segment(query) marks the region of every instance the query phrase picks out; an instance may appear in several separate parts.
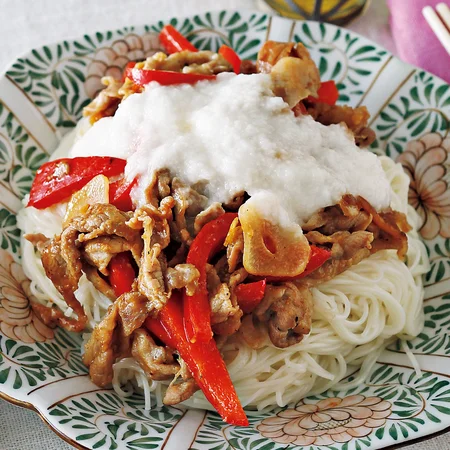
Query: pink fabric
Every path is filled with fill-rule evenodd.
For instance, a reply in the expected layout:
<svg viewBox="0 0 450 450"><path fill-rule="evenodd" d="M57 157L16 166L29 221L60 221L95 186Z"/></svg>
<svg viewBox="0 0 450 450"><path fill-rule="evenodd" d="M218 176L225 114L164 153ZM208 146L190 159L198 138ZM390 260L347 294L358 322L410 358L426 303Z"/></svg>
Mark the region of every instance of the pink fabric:
<svg viewBox="0 0 450 450"><path fill-rule="evenodd" d="M425 20L422 14L422 10L426 5L434 6L441 2L447 3L450 7L450 0L387 0L391 13L391 23L392 33L400 58L414 65L424 69L440 77L450 83L450 56L443 47Z"/></svg>

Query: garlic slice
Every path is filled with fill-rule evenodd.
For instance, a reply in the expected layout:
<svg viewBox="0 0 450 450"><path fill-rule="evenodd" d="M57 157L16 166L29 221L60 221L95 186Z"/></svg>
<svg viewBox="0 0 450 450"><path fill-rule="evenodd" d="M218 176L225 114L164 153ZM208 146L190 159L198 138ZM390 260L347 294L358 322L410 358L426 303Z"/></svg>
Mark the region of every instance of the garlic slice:
<svg viewBox="0 0 450 450"><path fill-rule="evenodd" d="M63 228L65 228L74 217L85 214L90 205L97 203L109 203L109 181L107 177L103 175L97 175L81 189L73 194L69 202L63 223Z"/></svg>
<svg viewBox="0 0 450 450"><path fill-rule="evenodd" d="M261 276L292 277L299 275L305 270L310 256L310 246L299 225L293 223L286 227L273 223L262 216L259 210L250 201L241 206L239 210L239 218L244 235L244 242L243 265L248 273Z"/></svg>

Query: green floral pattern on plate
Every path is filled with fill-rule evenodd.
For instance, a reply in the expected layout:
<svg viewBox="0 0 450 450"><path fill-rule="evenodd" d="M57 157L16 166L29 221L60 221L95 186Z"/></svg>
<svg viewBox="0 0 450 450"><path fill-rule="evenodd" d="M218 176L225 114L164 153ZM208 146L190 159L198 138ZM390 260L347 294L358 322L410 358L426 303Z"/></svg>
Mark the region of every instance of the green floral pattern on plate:
<svg viewBox="0 0 450 450"><path fill-rule="evenodd" d="M43 343L39 342L32 345L24 345L20 342L0 336L0 347L1 351L0 360L0 385L5 383L9 380L13 380L13 389L36 387L42 382L46 382L50 380L56 380L70 376L87 373L87 369L81 362L80 348L81 340L79 336L71 335L64 330L58 330L54 339Z"/></svg>
<svg viewBox="0 0 450 450"><path fill-rule="evenodd" d="M450 195L448 191L450 142L448 138L450 103L450 87L430 74L401 65L405 75L395 73L400 63L387 52L369 40L343 29L313 22L297 22L252 12L220 11L170 21L199 48L216 50L224 43L236 49L243 58L254 59L260 46L267 38L285 36L304 43L318 65L322 78L336 80L340 90L340 101L354 105L365 104L374 112L372 125L378 134L377 146L403 164L411 178L410 203L421 213L424 223L421 230L432 264L426 279L425 330L409 345L419 356L424 372L418 377L398 344L393 344L376 365L366 383L346 392L331 391L275 411L251 415L249 428L237 428L225 425L217 414L164 407L146 411L141 395L120 398L112 391L98 389L89 381L80 356L81 337L61 330L51 330L40 322L30 308L31 291L18 263L20 242L15 215L31 184L33 174L53 149L54 139L75 125L88 101L101 87L100 78L105 75L119 76L128 61L145 58L160 49L157 33L165 23L100 32L36 49L15 61L0 82L0 307L0 391L14 402L31 404L57 430L80 448L108 448L153 449L169 443L177 448L268 450L300 446L315 449L343 450L385 447L402 440L422 436L450 426L450 269ZM385 93L381 78L391 70L389 93ZM314 411L328 415L330 420L319 423L310 413ZM374 93L385 102L378 105L374 100Z"/></svg>
<svg viewBox="0 0 450 450"><path fill-rule="evenodd" d="M130 397L122 398L109 390L96 393L88 398L83 396L73 398L50 409L49 414L57 419L59 425L68 424L80 431L75 438L77 442L90 445L94 448L105 448L114 449L119 448L134 449L148 449L159 448L166 438L168 433L184 412L176 408L166 407L149 411L145 410L142 396L134 395Z"/></svg>
<svg viewBox="0 0 450 450"><path fill-rule="evenodd" d="M340 94L339 100L347 104L355 105L370 85L376 75L390 57L388 52L356 35L344 29L331 25L314 22L298 22L294 29L294 40L302 42L313 54L321 76L323 80L332 79L336 81Z"/></svg>
<svg viewBox="0 0 450 450"><path fill-rule="evenodd" d="M286 408L269 413L250 418L252 428L223 427L220 423L220 418L209 415L198 435L194 449L202 449L201 444L220 450L235 448L248 450L255 449L270 450L284 448L262 437L273 437L279 443L306 446L310 450L328 449L333 450L340 447L345 450L371 448L383 440L388 444L409 436L427 423L431 426L442 422L450 412L447 401L450 394L450 380L431 373L425 373L418 378L413 371L402 368L376 364L372 374L365 384L349 391L328 391L318 396L310 397L296 405L295 409ZM313 416L314 412L331 415L333 421L323 424L323 418ZM336 398L347 400L348 406L344 407ZM308 428L302 428L302 418L308 420ZM322 405L315 411L310 405ZM316 420L316 428L310 424Z"/></svg>

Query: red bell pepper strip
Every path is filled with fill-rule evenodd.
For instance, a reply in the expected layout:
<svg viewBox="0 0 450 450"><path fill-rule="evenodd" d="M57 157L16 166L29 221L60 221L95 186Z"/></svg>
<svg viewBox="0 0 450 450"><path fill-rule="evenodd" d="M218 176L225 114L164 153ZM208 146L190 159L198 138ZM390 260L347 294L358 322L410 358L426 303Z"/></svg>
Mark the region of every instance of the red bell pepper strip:
<svg viewBox="0 0 450 450"><path fill-rule="evenodd" d="M123 173L126 165L126 160L110 157L101 157L93 156L88 157L64 158L47 162L40 167L37 172L31 188L28 205L40 209L46 208L54 204L61 202L80 189L96 176L101 174L107 177L117 176Z"/></svg>
<svg viewBox="0 0 450 450"><path fill-rule="evenodd" d="M124 82L127 76L126 77L126 73L127 69L131 69L131 68L135 67L136 63L135 61L131 61L127 63L124 69L122 77L122 82Z"/></svg>
<svg viewBox="0 0 450 450"><path fill-rule="evenodd" d="M316 97L309 96L308 99L309 102L317 102L326 103L330 105L335 105L339 97L339 92L335 83L333 80L322 82L320 87L317 92L318 92L318 96Z"/></svg>
<svg viewBox="0 0 450 450"><path fill-rule="evenodd" d="M168 346L176 349L189 368L197 384L211 404L226 422L233 425L248 426L248 420L238 398L226 367L215 342L213 338L206 342L190 342L186 337L179 294L174 292L156 319L147 318L145 322L146 328Z"/></svg>
<svg viewBox="0 0 450 450"><path fill-rule="evenodd" d="M120 210L123 211L130 211L134 209L134 206L130 197L131 189L136 185L137 179L130 181L122 178L114 182L109 184L109 202Z"/></svg>
<svg viewBox="0 0 450 450"><path fill-rule="evenodd" d="M241 60L236 52L231 48L226 45L222 45L219 50L218 53L224 57L232 66L235 73L238 74L240 73L241 61Z"/></svg>
<svg viewBox="0 0 450 450"><path fill-rule="evenodd" d="M311 249L310 258L306 267L304 271L300 274L294 277L266 277L266 280L270 282L273 281L279 282L280 281L289 281L299 279L304 277L308 275L323 265L331 256L331 251L325 248L314 246L316 245L311 245L310 248Z"/></svg>
<svg viewBox="0 0 450 450"><path fill-rule="evenodd" d="M311 251L310 258L304 272L294 278L302 278L308 275L317 269L325 263L331 256L331 251L327 249L313 245L310 245Z"/></svg>
<svg viewBox="0 0 450 450"><path fill-rule="evenodd" d="M118 297L123 294L132 290L132 285L136 276L135 270L132 264L132 260L129 252L124 252L116 255L112 258L108 266L109 272L109 280L116 296Z"/></svg>
<svg viewBox="0 0 450 450"><path fill-rule="evenodd" d="M259 281L245 284L240 284L236 287L235 292L237 299L238 304L244 313L248 313L252 312L264 297L266 285L266 280L264 279Z"/></svg>
<svg viewBox="0 0 450 450"><path fill-rule="evenodd" d="M184 315L186 323L186 327L187 337L193 342L207 342L212 338L211 319L210 321L211 311L208 296L206 277L206 265L209 259L222 247L232 222L239 215L236 213L224 213L216 219L206 224L200 231L193 241L188 254L186 262L195 266L200 272L197 289L193 296L188 296L184 291Z"/></svg>
<svg viewBox="0 0 450 450"><path fill-rule="evenodd" d="M160 42L161 42L169 54L175 53L186 50L193 52L198 52L198 49L192 44L180 33L171 25L165 25L162 29L159 35Z"/></svg>
<svg viewBox="0 0 450 450"><path fill-rule="evenodd" d="M191 73L185 73L157 70L146 70L134 68L127 68L125 72L127 78L130 78L137 86L144 86L150 82L155 81L162 85L173 85L186 83L189 84L193 84L199 81L206 80L215 80L217 75L210 75Z"/></svg>

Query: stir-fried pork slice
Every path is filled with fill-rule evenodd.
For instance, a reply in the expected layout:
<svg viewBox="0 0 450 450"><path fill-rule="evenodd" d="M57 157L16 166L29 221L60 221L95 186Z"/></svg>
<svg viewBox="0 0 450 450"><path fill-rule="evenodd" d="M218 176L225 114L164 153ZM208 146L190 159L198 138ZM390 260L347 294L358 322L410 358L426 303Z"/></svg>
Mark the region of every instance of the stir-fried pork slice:
<svg viewBox="0 0 450 450"><path fill-rule="evenodd" d="M364 210L360 210L360 207L355 205L356 198L350 195L345 195L338 205L331 206L323 209L314 214L302 228L306 232L316 230L326 235L330 235L339 231L365 231L372 221L372 215Z"/></svg>
<svg viewBox="0 0 450 450"><path fill-rule="evenodd" d="M167 169L161 169L154 172L151 181L149 185L145 191L145 196L147 204L153 205L154 207L158 207L161 200L166 197L170 196L171 188L171 180L170 171Z"/></svg>
<svg viewBox="0 0 450 450"><path fill-rule="evenodd" d="M116 301L118 308L119 314L121 318L123 329L125 336L129 336L136 330L142 326L148 315L147 304L147 298L138 292L133 291L122 294Z"/></svg>
<svg viewBox="0 0 450 450"><path fill-rule="evenodd" d="M158 209L150 204L136 210L133 217L127 224L135 230L143 229L142 239L144 244L137 281L137 288L140 293L147 298L147 312L156 315L159 310L166 304L168 298L166 290L164 277L167 267L166 257L162 251L170 244L170 237L169 220L174 202L173 198L169 196L163 199Z"/></svg>
<svg viewBox="0 0 450 450"><path fill-rule="evenodd" d="M207 286L211 310L211 321L212 325L224 322L231 316L238 312L239 308L232 303L230 289L227 283L222 283L214 266L207 264Z"/></svg>
<svg viewBox="0 0 450 450"><path fill-rule="evenodd" d="M103 387L111 384L113 377L113 365L117 359L125 357L130 354L130 338L124 334L119 314L118 304L115 303L109 307L107 314L95 328L89 340L85 346L85 352L83 356L83 362L89 369L91 380L98 386Z"/></svg>
<svg viewBox="0 0 450 450"><path fill-rule="evenodd" d="M225 211L220 203L217 202L212 204L202 211L197 214L194 221L194 232L196 236L203 226L225 213Z"/></svg>
<svg viewBox="0 0 450 450"><path fill-rule="evenodd" d="M166 261L162 250L161 244L150 245L153 229L153 225L150 218L144 222L144 232L143 236L144 242L144 251L142 257L141 266L138 277L138 286L139 292L147 298L150 305L149 310L159 311L165 305L167 298L165 291L164 277L163 272L166 268Z"/></svg>
<svg viewBox="0 0 450 450"><path fill-rule="evenodd" d="M170 195L161 200L159 207L148 204L136 210L131 218L126 224L134 230L141 230L145 228L145 222L149 221L152 225L154 232L149 234L149 244L158 244L165 248L170 244L170 233L169 222L172 217L172 209L175 203L173 198Z"/></svg>
<svg viewBox="0 0 450 450"><path fill-rule="evenodd" d="M307 49L300 43L284 43L272 41L267 41L260 50L258 54L257 66L258 72L271 73L272 83L272 88L275 95L282 97L289 105L292 109L300 101L310 96L317 97L317 91L320 86L320 77L318 69L314 62L311 58Z"/></svg>
<svg viewBox="0 0 450 450"><path fill-rule="evenodd" d="M76 318L66 317L63 312L54 305L49 307L36 302L31 302L32 309L39 317L43 323L53 328L59 326L73 332L80 332L85 328L87 321L87 317L83 311L78 313Z"/></svg>
<svg viewBox="0 0 450 450"><path fill-rule="evenodd" d="M236 333L240 329L241 323L241 319L243 315L242 309L238 308L234 314L230 314L227 319L223 322L217 323L211 326L215 335L219 337L224 336L230 336Z"/></svg>
<svg viewBox="0 0 450 450"><path fill-rule="evenodd" d="M230 275L227 270L222 270L221 261L227 261L223 258L214 266L207 264L207 285L211 310L211 321L214 334L220 336L228 336L233 334L240 328L241 318L243 314L237 303L236 297L233 291L236 285L244 280L248 273L242 268ZM223 272L226 276L222 281L217 271Z"/></svg>
<svg viewBox="0 0 450 450"><path fill-rule="evenodd" d="M66 261L74 260L75 255L81 255L86 262L94 266L104 275L108 275L107 265L115 255L124 251L130 251L135 261L139 266L143 245L139 231L128 226L127 222L131 217L129 213L122 212L112 205L96 203L90 206L85 214L73 218L62 232L61 237L61 254Z"/></svg>
<svg viewBox="0 0 450 450"><path fill-rule="evenodd" d="M113 304L100 324L96 326L92 335L85 347L85 353L83 357L84 364L89 367L90 375L93 382L99 386L106 386L111 383L113 376L113 364L119 359L131 355L136 359L149 378L156 380L167 380L172 378L180 372L180 366L174 359L172 350L166 347L157 346L146 330L137 327L141 325L146 316L145 307L146 298L135 292L122 295L117 302Z"/></svg>
<svg viewBox="0 0 450 450"><path fill-rule="evenodd" d="M149 204L157 207L162 200L167 197L172 196L175 202L173 213L174 220L170 222L171 231L173 239L189 246L192 241L192 235L197 234L203 225L212 220L222 213L223 209L220 204L216 203L206 208L207 202L207 198L197 191L201 186L186 186L177 178L172 179L168 169L162 169L155 172L152 181L146 191L146 198Z"/></svg>
<svg viewBox="0 0 450 450"><path fill-rule="evenodd" d="M334 259L344 260L351 259L358 250L363 249L367 249L369 255L370 253L371 245L374 238L372 233L367 231L358 231L351 233L347 231L338 231L329 236L324 235L318 231L312 231L307 233L306 232L306 237L311 244L318 245L322 245L331 244L331 258Z"/></svg>
<svg viewBox="0 0 450 450"><path fill-rule="evenodd" d="M50 308L36 303L33 308L40 316L43 321L48 325L59 325L71 331L82 331L87 323L87 317L82 306L75 297L74 293L78 287L78 283L82 274L81 269L81 265L79 252L73 252L73 259L66 260L62 255L61 246L62 244L59 236L49 239L41 234L36 234L32 235L25 235L26 239L36 246L41 255L41 260L46 274L63 297L67 304L74 312L77 316L77 319L67 317L58 309L54 307Z"/></svg>
<svg viewBox="0 0 450 450"><path fill-rule="evenodd" d="M180 368L178 364L173 357L172 350L166 347L156 345L149 333L143 329L137 329L133 335L133 341L131 351L133 357L134 357L150 379L157 380L168 380L174 377L179 372Z"/></svg>
<svg viewBox="0 0 450 450"><path fill-rule="evenodd" d="M168 267L165 274L165 278L169 297L172 290L185 288L187 295L192 296L197 289L198 285L198 280L200 276L200 272L198 270L194 265L190 264L178 264L173 268Z"/></svg>
<svg viewBox="0 0 450 450"><path fill-rule="evenodd" d="M361 248L355 252L351 258L341 260L337 259L328 261L302 280L300 284L303 286L313 287L334 278L336 276L370 256L370 251L366 248Z"/></svg>
<svg viewBox="0 0 450 450"><path fill-rule="evenodd" d="M349 106L337 105L329 105L325 103L316 102L314 103L306 102L306 106L308 113L317 121L325 125L344 123L353 134L355 138L356 145L363 147L369 146L376 138L374 131L368 127L368 121L370 117L366 107L362 106L354 108Z"/></svg>
<svg viewBox="0 0 450 450"><path fill-rule="evenodd" d="M176 379L181 378L184 380L188 380L193 378L192 374L184 360L179 356L178 355L177 361L180 367L179 366L179 371L176 375Z"/></svg>
<svg viewBox="0 0 450 450"><path fill-rule="evenodd" d="M268 285L263 299L254 311L255 316L262 322L267 322L270 339L274 345L280 348L285 348L300 342L306 334L310 332L312 320L312 295L307 287L298 287L292 283L284 283L278 286Z"/></svg>
<svg viewBox="0 0 450 450"><path fill-rule="evenodd" d="M61 239L58 235L53 239L48 238L42 234L28 234L23 236L34 245L41 254L41 260L47 275L53 282L55 286L62 294L67 291L72 292L77 289L79 280L82 274L80 256L79 252L74 252L68 260L63 258L61 250Z"/></svg>
<svg viewBox="0 0 450 450"><path fill-rule="evenodd" d="M62 234L70 237L72 233L76 234L78 243L84 243L103 236L118 237L125 239L128 243L131 253L138 264L142 250L142 241L140 237L140 232L128 226L127 222L132 217L131 213L123 212L118 209L113 205L96 203L90 206L85 215L74 217Z"/></svg>
<svg viewBox="0 0 450 450"><path fill-rule="evenodd" d="M199 389L185 363L179 356L177 362L173 355L173 350L167 347L158 346L148 333L142 329L134 331L133 338L133 344L131 350L133 356L142 368L147 376L153 380L172 380L164 395L163 403L166 405L175 405L186 400L190 397Z"/></svg>
<svg viewBox="0 0 450 450"><path fill-rule="evenodd" d="M412 229L407 221L405 214L389 209L379 213L362 197L357 198L359 206L373 216L373 221L369 228L374 233L375 237L373 245L373 253L379 250L386 249L396 249L399 258L404 258L408 249L408 242L406 233Z"/></svg>
<svg viewBox="0 0 450 450"><path fill-rule="evenodd" d="M108 76L109 77L103 77L101 81L107 87L100 91L97 95L83 110L83 115L89 118L91 125L103 117L109 117L114 115L123 97L119 91L119 90L123 83L120 81Z"/></svg>
<svg viewBox="0 0 450 450"><path fill-rule="evenodd" d="M166 405L174 405L184 401L191 397L199 388L196 384L194 379L189 379L185 381L171 383L168 388L163 399L163 403Z"/></svg>
<svg viewBox="0 0 450 450"><path fill-rule="evenodd" d="M94 286L97 290L107 296L111 301L115 301L117 296L115 294L114 290L111 286L105 279L101 277L98 271L95 267L90 265L87 263L83 263L83 271L86 275L86 277Z"/></svg>
<svg viewBox="0 0 450 450"><path fill-rule="evenodd" d="M192 244L192 229L190 230L189 218L193 222L195 217L205 209L207 202L207 198L199 193L191 187L185 186L176 176L172 181L172 189L171 193L175 201L174 213L174 221L172 224L172 231L174 238L188 245Z"/></svg>
<svg viewBox="0 0 450 450"><path fill-rule="evenodd" d="M221 55L213 52L204 50L196 52L187 51L183 51L167 55L162 52L156 53L148 58L144 63L142 68L145 70L161 70L188 73L193 73L210 75L225 72L232 72L233 68L229 62Z"/></svg>
<svg viewBox="0 0 450 450"><path fill-rule="evenodd" d="M242 319L241 325L238 332L243 339L250 348L254 349L258 349L262 347L267 344L268 340L268 328L266 322L260 322L256 316L252 314L246 314Z"/></svg>
<svg viewBox="0 0 450 450"><path fill-rule="evenodd" d="M136 248L124 238L113 236L114 237L107 236L102 236L86 242L83 248L82 254L85 260L90 264L98 268L99 272L108 277L109 272L107 268L112 258L117 254L128 251L132 251Z"/></svg>
<svg viewBox="0 0 450 450"><path fill-rule="evenodd" d="M61 234L59 240L59 248L61 257L64 259L66 266L66 272L69 278L78 279L81 277L81 270L82 266L81 255L80 251L77 245L77 234L70 231L72 230L65 228ZM57 246L53 247L56 251ZM58 236L54 239L57 240Z"/></svg>
<svg viewBox="0 0 450 450"><path fill-rule="evenodd" d="M247 277L247 272L243 267L233 273L229 277L227 289L220 287L216 297L210 299L211 303L211 307L215 307L217 316L215 318L216 320L223 319L226 314L227 316L225 320L213 324L212 328L215 335L219 336L230 336L238 331L241 326L241 320L244 313L242 311L237 302L236 294L234 292L235 287ZM229 299L228 297L228 293L230 293ZM214 314L210 317L213 318Z"/></svg>
<svg viewBox="0 0 450 450"><path fill-rule="evenodd" d="M170 384L164 396L163 403L167 405L174 405L181 402L186 400L192 396L199 388L193 379L192 375L183 359L180 357L178 357L179 370Z"/></svg>
<svg viewBox="0 0 450 450"><path fill-rule="evenodd" d="M342 231L337 232L330 236L326 236L317 231L311 231L306 234L307 239L313 244L317 244L322 245L331 244L331 259L300 281L304 285L313 286L329 280L371 255L372 242L374 238L372 233L367 231L358 231L353 233Z"/></svg>

